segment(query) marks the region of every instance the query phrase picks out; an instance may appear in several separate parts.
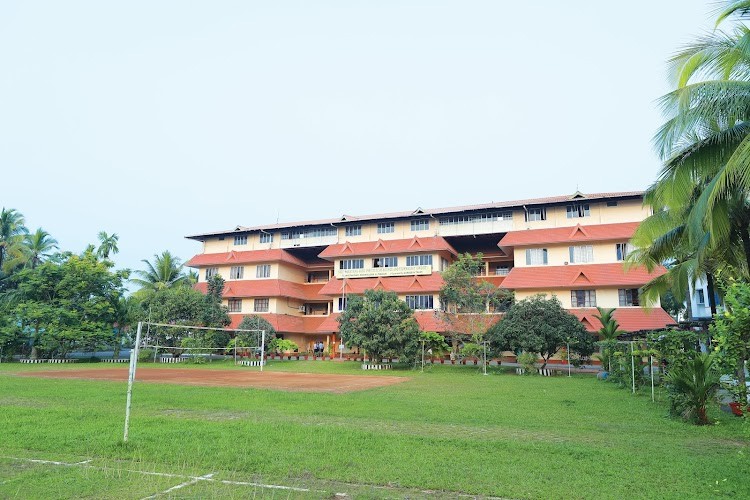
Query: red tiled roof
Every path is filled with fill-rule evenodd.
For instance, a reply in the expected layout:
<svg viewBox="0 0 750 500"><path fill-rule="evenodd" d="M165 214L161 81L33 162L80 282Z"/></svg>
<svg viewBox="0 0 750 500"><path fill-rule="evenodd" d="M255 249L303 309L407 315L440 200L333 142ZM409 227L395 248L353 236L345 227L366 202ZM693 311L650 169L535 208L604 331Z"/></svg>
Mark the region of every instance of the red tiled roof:
<svg viewBox="0 0 750 500"><path fill-rule="evenodd" d="M251 280L229 281L225 282L223 297L230 298L255 297L288 297L303 300L317 301L328 300L327 297L321 296L320 292L324 285L323 283L304 284L275 279L269 279L265 280ZM207 282L202 282L195 285L195 288L205 294L207 290Z"/></svg>
<svg viewBox="0 0 750 500"><path fill-rule="evenodd" d="M661 267L650 273L643 267L632 268L626 271L622 263L613 263L609 264L596 264L555 266L513 267L503 282L504 287L510 289L532 289L544 290L561 288L566 289L576 288L581 289L599 287L630 286L639 287L647 283L652 279L665 273L666 269Z"/></svg>
<svg viewBox="0 0 750 500"><path fill-rule="evenodd" d="M640 222L629 222L627 223L605 224L582 226L562 227L543 229L515 231L508 232L499 242L497 246L506 247L512 247L559 243L601 241L612 241L616 240L625 241L629 240L638 226Z"/></svg>
<svg viewBox="0 0 750 500"><path fill-rule="evenodd" d="M377 255L386 254L396 254L419 253L439 251L445 251L457 256L456 250L442 237L423 237L421 238L416 236L410 239L388 240L381 240L367 242L335 244L329 246L319 254L319 258L332 259L336 257Z"/></svg>
<svg viewBox="0 0 750 500"><path fill-rule="evenodd" d="M381 289L398 293L415 292L438 292L444 283L440 274L436 272L429 275L421 275L393 277L355 278L346 280L338 279L332 279L322 287L319 293L323 295L335 296L342 295L344 283L346 284L346 294L363 294L365 290L374 289Z"/></svg>
<svg viewBox="0 0 750 500"><path fill-rule="evenodd" d="M253 263L268 262L284 262L301 267L306 267L306 263L283 249L270 249L266 250L242 251L234 251L219 253L199 254L190 259L185 265L189 267L198 267L212 265L227 265Z"/></svg>
<svg viewBox="0 0 750 500"><path fill-rule="evenodd" d="M328 316L325 319L318 327L317 330L319 332L339 332L339 324L337 320L340 315L339 313L333 313Z"/></svg>
<svg viewBox="0 0 750 500"><path fill-rule="evenodd" d="M487 276L482 276L475 278L481 282L488 282L496 286L496 287L500 287L503 283L506 277L501 275L489 275Z"/></svg>
<svg viewBox="0 0 750 500"><path fill-rule="evenodd" d="M670 325L676 324L675 320L662 308L625 307L615 309L613 316L618 322L622 330L629 332L645 330L655 330L662 329ZM602 326L601 322L593 315L598 314L598 310L593 308L569 309L586 327L589 332L597 332Z"/></svg>
<svg viewBox="0 0 750 500"><path fill-rule="evenodd" d="M257 315L269 321L279 333L314 333L320 325L328 317L320 316L295 316L284 314L266 313L262 313ZM242 320L247 314L230 314L231 322L229 328L237 328Z"/></svg>

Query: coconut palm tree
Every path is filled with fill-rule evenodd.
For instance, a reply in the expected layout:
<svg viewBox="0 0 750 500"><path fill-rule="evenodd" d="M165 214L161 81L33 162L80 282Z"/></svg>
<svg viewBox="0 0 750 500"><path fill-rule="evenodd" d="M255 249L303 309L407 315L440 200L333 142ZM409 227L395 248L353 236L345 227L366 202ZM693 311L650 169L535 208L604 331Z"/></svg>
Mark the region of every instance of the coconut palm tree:
<svg viewBox="0 0 750 500"><path fill-rule="evenodd" d="M97 255L104 259L108 259L110 254L116 254L120 251L117 245L119 238L116 233L109 235L104 231L100 231L97 236L100 242L100 244L97 250Z"/></svg>
<svg viewBox="0 0 750 500"><path fill-rule="evenodd" d="M27 258L27 265L33 269L51 255L52 251L58 249L58 242L47 232L40 227L33 233L24 235L24 252Z"/></svg>
<svg viewBox="0 0 750 500"><path fill-rule="evenodd" d="M11 255L18 250L18 247L23 240L23 237L28 231L24 224L25 224L24 216L16 210L3 208L0 212L0 271L2 270L5 260Z"/></svg>
<svg viewBox="0 0 750 500"><path fill-rule="evenodd" d="M145 259L141 261L146 265L146 270L136 270L135 274L140 277L129 280L133 283L140 286L140 290L147 292L157 291L166 288L188 284L188 277L183 271L183 266L180 260L168 251L164 251L161 255L154 255L154 261L152 263Z"/></svg>
<svg viewBox="0 0 750 500"><path fill-rule="evenodd" d="M750 191L750 28L739 22L734 29L728 32L718 30L701 38L675 55L669 63L677 88L662 98L661 103L668 119L655 135L655 143L664 163L657 184L663 187L662 194L668 190L672 208L689 205L691 209L680 214L687 243L695 250L700 247L712 251L738 241L743 260L740 270L746 276L750 275L750 233L748 229L747 202ZM750 1L731 1L719 17L719 22L732 18L746 19L750 13Z"/></svg>

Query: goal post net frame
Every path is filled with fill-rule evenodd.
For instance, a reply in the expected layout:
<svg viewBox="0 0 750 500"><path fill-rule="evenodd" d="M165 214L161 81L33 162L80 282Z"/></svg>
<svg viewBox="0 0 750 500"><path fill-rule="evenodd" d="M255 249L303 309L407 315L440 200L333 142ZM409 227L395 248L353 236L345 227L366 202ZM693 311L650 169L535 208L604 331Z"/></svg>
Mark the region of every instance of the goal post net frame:
<svg viewBox="0 0 750 500"><path fill-rule="evenodd" d="M133 347L130 352L130 357L128 377L124 432L123 441L127 442L128 438L132 396L132 389L135 379L139 353L142 341L143 325L170 328L178 328L188 332L194 330L206 330L230 332L238 333L246 332L251 333L260 333L261 341L261 346L242 346L238 349L253 349L260 348L260 372L263 372L263 367L265 363L265 350L266 330L260 329L237 329L218 327L207 327L188 325L166 324L160 323L139 321L137 325L136 336ZM145 343L143 347L149 347L167 349L180 349L185 351L196 350L204 351L219 350L226 350L226 348L222 348L167 346L159 346L158 343L153 345ZM236 364L238 347L236 340L234 343L234 358Z"/></svg>

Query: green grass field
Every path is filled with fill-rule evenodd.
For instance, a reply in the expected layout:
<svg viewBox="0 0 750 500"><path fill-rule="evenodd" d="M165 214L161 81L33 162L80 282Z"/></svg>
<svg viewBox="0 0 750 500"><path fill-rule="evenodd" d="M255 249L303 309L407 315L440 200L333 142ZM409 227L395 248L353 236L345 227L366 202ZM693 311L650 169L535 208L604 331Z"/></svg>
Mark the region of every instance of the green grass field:
<svg viewBox="0 0 750 500"><path fill-rule="evenodd" d="M514 498L701 498L723 496L750 498L750 440L743 420L715 410L716 426L698 427L668 419L664 402L652 403L647 395L636 396L589 376L547 378L521 377L497 371L483 377L476 368L435 366L425 372L397 371L385 373L410 377L404 384L345 394L296 393L267 390L198 387L140 383L134 387L130 442L121 443L126 383L27 378L14 376L19 371L78 368L74 366L0 364L0 498L144 498L158 494L160 498L330 498L339 492L355 498L454 497L460 494ZM362 374L357 363L309 362L269 362L268 370ZM214 362L194 369L249 369Z"/></svg>

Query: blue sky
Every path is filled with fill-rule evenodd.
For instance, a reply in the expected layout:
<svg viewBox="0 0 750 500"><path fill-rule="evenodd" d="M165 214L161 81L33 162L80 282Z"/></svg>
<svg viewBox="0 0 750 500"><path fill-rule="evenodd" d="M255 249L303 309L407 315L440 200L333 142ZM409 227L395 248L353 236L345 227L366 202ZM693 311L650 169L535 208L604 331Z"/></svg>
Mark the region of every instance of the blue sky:
<svg viewBox="0 0 750 500"><path fill-rule="evenodd" d="M24 212L31 230L42 225L66 249L81 251L102 230L120 235L119 267L140 268L140 260L167 249L186 260L201 248L183 235L242 225L456 205L572 193L645 189L654 179L659 165L649 140L662 120L654 101L669 90L665 61L680 46L712 27L711 14L716 5L706 1L666 0L617 3L586 1L509 2L501 1L210 1L0 1L0 205Z"/></svg>

